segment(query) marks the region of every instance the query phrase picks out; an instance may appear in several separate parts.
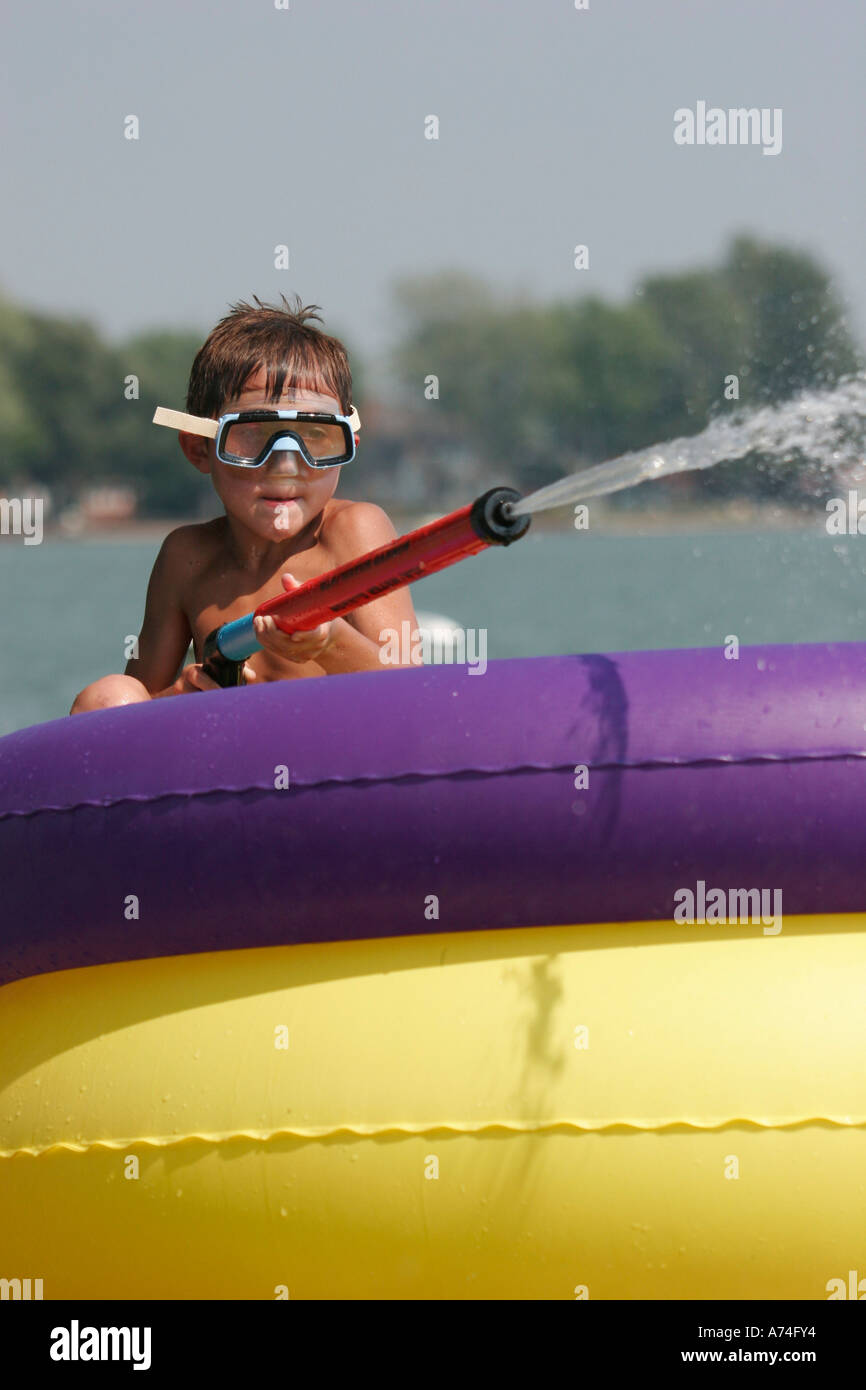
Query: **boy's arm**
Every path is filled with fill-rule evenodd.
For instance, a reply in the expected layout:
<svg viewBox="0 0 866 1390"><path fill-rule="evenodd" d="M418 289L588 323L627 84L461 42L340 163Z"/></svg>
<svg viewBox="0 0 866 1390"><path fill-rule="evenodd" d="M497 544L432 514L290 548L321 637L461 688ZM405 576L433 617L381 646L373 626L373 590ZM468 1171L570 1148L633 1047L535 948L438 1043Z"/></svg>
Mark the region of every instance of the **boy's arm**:
<svg viewBox="0 0 866 1390"><path fill-rule="evenodd" d="M421 664L419 644L415 642L416 660L411 659L411 639L417 628L417 620L409 587L404 586L353 611L348 617L334 620L329 646L316 660L328 674L357 669L389 669ZM373 504L359 502L345 508L335 516L332 535L347 559L362 555L386 544L397 537L397 533L385 510ZM410 645L402 642L403 622L409 622ZM397 641L388 641L388 633L394 634Z"/></svg>
<svg viewBox="0 0 866 1390"><path fill-rule="evenodd" d="M165 539L155 562L148 586L144 618L139 636L139 657L128 661L125 673L140 680L152 695L167 693L178 674L192 635L189 623L179 601L180 579L180 561L187 548L180 539L181 533L178 529Z"/></svg>

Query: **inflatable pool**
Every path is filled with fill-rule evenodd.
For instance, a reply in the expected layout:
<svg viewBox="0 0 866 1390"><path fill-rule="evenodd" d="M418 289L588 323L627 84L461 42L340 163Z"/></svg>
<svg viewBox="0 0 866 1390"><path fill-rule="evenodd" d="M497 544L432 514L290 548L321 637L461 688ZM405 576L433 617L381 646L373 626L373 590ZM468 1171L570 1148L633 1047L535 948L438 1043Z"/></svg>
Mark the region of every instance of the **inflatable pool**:
<svg viewBox="0 0 866 1390"><path fill-rule="evenodd" d="M715 649L490 662L483 678L449 666L268 685L103 712L27 729L0 741L0 1277L43 1279L44 1298L423 1298L826 1299L832 1281L866 1269L866 645L746 648L734 662Z"/></svg>

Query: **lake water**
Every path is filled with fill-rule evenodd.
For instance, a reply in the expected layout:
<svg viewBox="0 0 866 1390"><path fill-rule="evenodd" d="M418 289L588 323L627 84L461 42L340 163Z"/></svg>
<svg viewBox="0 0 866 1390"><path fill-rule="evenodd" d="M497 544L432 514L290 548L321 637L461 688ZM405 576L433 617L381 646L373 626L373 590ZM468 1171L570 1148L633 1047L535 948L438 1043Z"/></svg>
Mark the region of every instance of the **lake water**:
<svg viewBox="0 0 866 1390"><path fill-rule="evenodd" d="M835 538L818 529L777 532L738 531L647 535L536 531L507 550L490 550L413 586L416 608L448 615L465 627L488 629L488 660L516 656L720 645L732 633L742 644L866 640L866 537ZM96 676L124 668L124 637L139 630L147 579L160 543L156 540L103 539L67 540L48 537L40 547L9 540L0 545L0 734L64 715L77 691Z"/></svg>

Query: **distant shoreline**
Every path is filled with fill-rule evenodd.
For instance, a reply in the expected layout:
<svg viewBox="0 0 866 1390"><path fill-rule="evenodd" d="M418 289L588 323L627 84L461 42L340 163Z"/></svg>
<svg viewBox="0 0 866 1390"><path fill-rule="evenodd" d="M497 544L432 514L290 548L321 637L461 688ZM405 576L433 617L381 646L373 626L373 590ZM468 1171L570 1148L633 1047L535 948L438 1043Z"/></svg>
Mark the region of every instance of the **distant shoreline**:
<svg viewBox="0 0 866 1390"><path fill-rule="evenodd" d="M819 508L808 511L772 503L752 503L741 500L698 507L628 510L613 509L602 500L594 501L587 501L589 517L585 534L628 535L726 531L825 531L825 515ZM197 517L170 517L107 523L91 523L71 532L58 524L45 524L45 538L75 542L81 540L126 541L160 539L177 527L210 519ZM564 508L535 516L532 523L534 532L574 532L572 513ZM393 508L386 508L399 533L403 533L429 522L444 514L433 510L405 513Z"/></svg>

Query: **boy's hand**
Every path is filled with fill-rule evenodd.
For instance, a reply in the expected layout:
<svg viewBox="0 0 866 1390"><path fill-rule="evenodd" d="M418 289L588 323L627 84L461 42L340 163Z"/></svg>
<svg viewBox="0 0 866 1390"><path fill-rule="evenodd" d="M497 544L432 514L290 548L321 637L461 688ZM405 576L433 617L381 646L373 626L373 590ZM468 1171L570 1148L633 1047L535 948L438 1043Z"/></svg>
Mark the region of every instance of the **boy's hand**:
<svg viewBox="0 0 866 1390"><path fill-rule="evenodd" d="M192 663L184 667L180 675L173 685L153 696L153 698L189 693L217 690L221 688L211 677L205 674L201 663ZM249 684L255 681L256 673L249 664L245 662L243 671L245 684Z"/></svg>
<svg viewBox="0 0 866 1390"><path fill-rule="evenodd" d="M325 623L312 630L288 634L278 628L273 617L259 617L253 621L256 637L262 647L278 656L300 663L317 659L331 643L333 635L333 622ZM280 576L284 588L288 593L302 586L290 573Z"/></svg>

